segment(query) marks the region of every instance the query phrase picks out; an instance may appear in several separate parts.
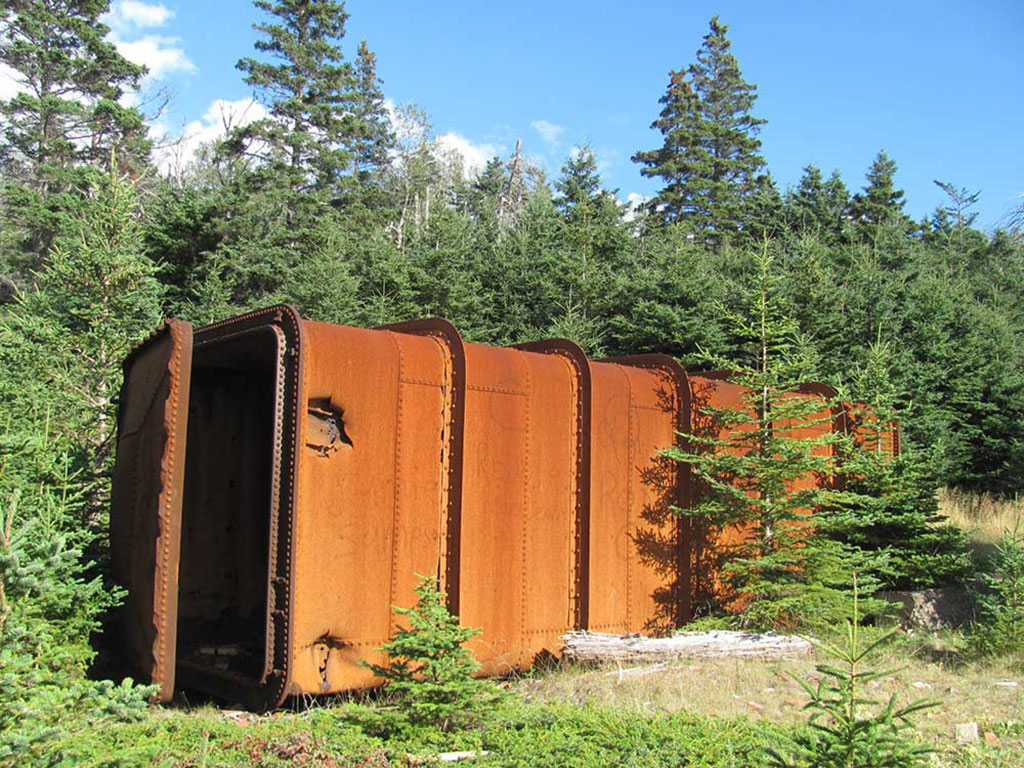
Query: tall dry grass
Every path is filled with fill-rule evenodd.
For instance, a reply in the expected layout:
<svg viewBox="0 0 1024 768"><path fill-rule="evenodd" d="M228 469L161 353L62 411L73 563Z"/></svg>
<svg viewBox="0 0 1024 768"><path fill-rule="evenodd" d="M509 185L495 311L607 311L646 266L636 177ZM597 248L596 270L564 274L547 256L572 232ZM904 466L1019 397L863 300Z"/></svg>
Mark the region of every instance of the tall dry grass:
<svg viewBox="0 0 1024 768"><path fill-rule="evenodd" d="M977 493L948 488L939 491L939 510L953 523L967 532L971 541L977 545L986 546L993 546L1006 531L1024 529L1024 497L1007 498L987 493Z"/></svg>

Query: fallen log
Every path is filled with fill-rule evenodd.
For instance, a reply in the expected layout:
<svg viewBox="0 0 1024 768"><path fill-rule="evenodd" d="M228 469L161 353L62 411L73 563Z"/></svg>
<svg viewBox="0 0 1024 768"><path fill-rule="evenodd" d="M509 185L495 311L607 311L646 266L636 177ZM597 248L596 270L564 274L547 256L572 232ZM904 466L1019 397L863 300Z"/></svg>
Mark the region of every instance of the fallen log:
<svg viewBox="0 0 1024 768"><path fill-rule="evenodd" d="M569 661L583 663L618 662L623 663L666 661L683 658L708 658L741 657L770 659L801 656L809 653L813 647L810 642L798 637L773 633L759 633L738 631L717 630L704 632L684 632L667 637L652 638L636 634L624 636L583 631L570 632L561 637L564 642L563 655Z"/></svg>

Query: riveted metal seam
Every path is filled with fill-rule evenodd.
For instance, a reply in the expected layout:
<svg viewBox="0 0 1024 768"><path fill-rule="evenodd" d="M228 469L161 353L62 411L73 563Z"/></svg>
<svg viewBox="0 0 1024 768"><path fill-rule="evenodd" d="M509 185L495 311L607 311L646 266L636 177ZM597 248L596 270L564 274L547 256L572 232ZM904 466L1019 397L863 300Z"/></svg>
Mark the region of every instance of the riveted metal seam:
<svg viewBox="0 0 1024 768"><path fill-rule="evenodd" d="M176 634L177 626L169 626L168 613L172 540L176 538L180 541L180 518L175 522L172 508L174 504L174 479L178 468L177 435L179 424L181 392L181 367L185 351L182 334L186 331L175 322L167 326L170 333L171 349L166 368L169 389L164 412L163 427L166 440L160 475L161 488L160 495L164 497L159 513L161 583L160 588L158 616L164 628L157 633L158 645L155 661L154 678L160 681L162 699L167 700L173 695L174 668L167 669L167 657L168 634ZM172 530L177 527L179 536L175 537ZM176 591L178 586L176 578L173 585ZM181 454L185 453L186 447L182 446Z"/></svg>
<svg viewBox="0 0 1024 768"><path fill-rule="evenodd" d="M556 355L568 361L575 376L575 388L576 394L574 406L576 434L573 450L576 475L575 484L574 557L573 568L572 623L575 629L585 629L589 622L590 573L591 479L591 421L592 391L590 363L582 349L573 342L561 338L513 345L516 349Z"/></svg>
<svg viewBox="0 0 1024 768"><path fill-rule="evenodd" d="M276 535L275 558L275 573L270 579L275 588L283 587L279 601L275 592L275 608L270 612L274 629L267 637L266 655L273 658L273 667L268 678L253 689L241 685L241 690L225 689L244 698L254 706L264 708L278 706L288 694L291 675L290 646L294 617L291 607L294 602L294 515L297 471L299 463L298 438L299 401L304 388L303 343L302 319L291 305L275 305L207 326L197 331L197 343L207 344L234 335L221 333L226 329L241 326L240 331L256 327L255 323L269 319L268 325L280 327L286 338L283 370L278 375L291 384L291 392L282 391L278 400L282 407L282 427L274 431L279 434L287 429L288 441L282 440L280 462L283 491L279 495L276 519L271 526L271 539ZM219 675L227 681L231 676Z"/></svg>
<svg viewBox="0 0 1024 768"><path fill-rule="evenodd" d="M526 646L526 639L528 635L526 619L528 566L528 537L530 522L530 512L531 414L532 396L525 400L525 412L523 445L524 449L523 472L523 511L520 519L521 531L521 547L520 622L519 657L520 663L527 661L522 656ZM525 377L527 389L532 395L532 385L529 366L521 361L522 368L525 372Z"/></svg>
<svg viewBox="0 0 1024 768"><path fill-rule="evenodd" d="M446 549L445 564L445 585L448 611L457 617L460 613L462 497L463 463L465 421L465 404L467 388L466 358L464 343L457 329L449 322L440 318L381 325L382 330L432 337L439 340L447 347L452 367L452 383L449 430L448 511L445 534Z"/></svg>
<svg viewBox="0 0 1024 768"><path fill-rule="evenodd" d="M689 431L690 417L690 391L689 382L685 369L675 358L661 353L612 358L605 361L629 366L657 370L668 376L675 393L675 431L677 439ZM681 521L677 519L674 524L676 559L676 579L673 585L673 619L678 626L690 611L689 579L690 559L688 548L691 538L683 527ZM674 494L676 506L683 508L689 503L689 472L682 472L676 467L674 471ZM685 578L687 583L685 593L681 586Z"/></svg>
<svg viewBox="0 0 1024 768"><path fill-rule="evenodd" d="M402 406L403 402L402 379L404 365L402 349L393 332L385 331L391 341L397 355L398 365L398 374L396 382L395 399L394 459L393 478L393 518L389 541L391 553L390 562L389 597L386 608L389 612L388 626L393 628L396 624L396 618L392 608L396 603L395 598L398 567L398 539L400 528L400 502L401 440Z"/></svg>

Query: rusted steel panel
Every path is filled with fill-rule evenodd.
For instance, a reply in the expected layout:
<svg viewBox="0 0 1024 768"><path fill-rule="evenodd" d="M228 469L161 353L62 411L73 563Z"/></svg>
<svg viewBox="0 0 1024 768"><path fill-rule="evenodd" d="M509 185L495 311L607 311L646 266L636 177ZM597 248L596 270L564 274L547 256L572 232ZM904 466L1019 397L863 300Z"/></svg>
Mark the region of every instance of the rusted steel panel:
<svg viewBox="0 0 1024 768"><path fill-rule="evenodd" d="M750 533L734 530L709 543L692 520L675 516L670 508L693 503L688 471L660 454L688 431L721 436L721 426L700 409L750 407L743 389L716 373L688 377L676 360L656 354L591 363L571 341L551 340L504 349L463 343L456 329L441 319L368 330L302 321L291 307L279 305L197 330L172 320L126 360L111 515L115 575L130 591L123 628L132 660L168 700L178 682L254 708L275 707L287 694L316 694L365 687L378 682L360 662L383 662L378 651L399 624L392 606L410 606L419 575L437 577L462 624L484 629L471 646L487 675L529 666L540 655L559 653L559 636L575 628L625 632L667 630L690 617L693 598L716 582L715 569L702 570L721 546ZM869 432L849 405L835 412L833 428ZM882 435L884 450L898 451L898 430L892 425ZM792 396L829 398L821 385L808 385ZM828 422L809 431L824 435Z"/></svg>
<svg viewBox="0 0 1024 768"><path fill-rule="evenodd" d="M664 631L676 625L689 610L687 563L688 535L670 507L686 504L686 479L678 464L660 454L677 442L677 433L686 431L689 420L689 390L684 369L669 356L644 355L591 364L593 400L591 447L591 530L590 629L605 631Z"/></svg>
<svg viewBox="0 0 1024 768"><path fill-rule="evenodd" d="M448 407L447 423L445 427L448 442L445 456L446 474L446 525L442 550L442 586L446 592L448 609L454 616L459 616L462 489L466 386L466 358L463 340L455 327L444 319L433 318L394 324L382 327L396 332L430 337L445 348L449 368L447 374L449 382L446 392Z"/></svg>
<svg viewBox="0 0 1024 768"><path fill-rule="evenodd" d="M592 399L591 470L589 558L590 564L588 586L589 621L585 628L598 632L625 633L637 630L631 625L629 609L630 566L635 551L630 534L633 527L632 492L635 472L632 458L631 421L631 379L622 365L596 362L591 364Z"/></svg>
<svg viewBox="0 0 1024 768"><path fill-rule="evenodd" d="M560 635L573 625L574 541L576 510L576 377L570 364L558 356L466 344L467 372L462 512L460 619L464 625L481 627L484 633L470 644L488 674L527 666L542 652L557 653Z"/></svg>
<svg viewBox="0 0 1024 768"><path fill-rule="evenodd" d="M114 578L129 591L120 617L127 651L135 667L160 688L157 697L161 702L170 700L174 691L178 592L177 581L185 459L185 444L193 338L190 324L171 320L131 353L124 364L124 382L121 395L111 511L111 545Z"/></svg>
<svg viewBox="0 0 1024 768"><path fill-rule="evenodd" d="M863 402L841 403L842 411L841 430L853 437L854 445L863 450L874 451L893 456L900 455L901 431L898 422L892 421L879 425L877 416L871 406Z"/></svg>
<svg viewBox="0 0 1024 768"><path fill-rule="evenodd" d="M773 421L773 430L778 436L800 440L820 440L843 429L844 411L841 405L835 401L837 393L833 388L821 383L808 383L802 385L788 396L820 403L820 408L812 412L798 424L788 423L782 419ZM809 473L795 480L791 488L795 491L834 487L832 476ZM835 458L838 447L835 442L826 442L812 448L812 455L819 457ZM809 515L811 510L805 510Z"/></svg>
<svg viewBox="0 0 1024 768"><path fill-rule="evenodd" d="M726 439L729 431L713 411L719 410L750 411L749 389L728 380L728 374L721 372L689 373L691 392L691 429L693 434L706 438ZM727 599L720 575L723 554L749 537L752 531L750 527L733 526L721 531L714 531L696 521L693 525L693 543L691 559L692 593L694 601L699 603ZM697 482L693 482L691 491L694 502L698 502L705 489ZM726 449L737 454L740 450L739 446L731 446ZM744 425L738 429L752 431L753 425Z"/></svg>
<svg viewBox="0 0 1024 768"><path fill-rule="evenodd" d="M332 692L372 685L374 678L360 661L383 662L377 650L393 634L397 621L392 606L411 607L418 575L438 576L446 527L451 377L451 365L446 346L432 338L379 330L367 330L306 322L307 348L303 400L310 410L302 421L304 464L298 480L299 517L296 526L293 691L297 692ZM336 441L325 446L321 422L327 417L332 423Z"/></svg>
<svg viewBox="0 0 1024 768"><path fill-rule="evenodd" d="M576 464L575 487L576 494L574 530L573 626L577 629L585 629L589 624L590 522L591 492L591 464L592 398L591 365L583 350L573 342L563 339L550 339L516 345L516 349L560 356L570 364L576 381L576 415L575 448Z"/></svg>
<svg viewBox="0 0 1024 768"><path fill-rule="evenodd" d="M188 430L189 454L185 478L179 596L178 674L184 684L256 709L277 706L289 692L291 668L295 495L294 479L300 466L298 423L303 353L303 324L294 308L282 305L256 311L196 330Z"/></svg>

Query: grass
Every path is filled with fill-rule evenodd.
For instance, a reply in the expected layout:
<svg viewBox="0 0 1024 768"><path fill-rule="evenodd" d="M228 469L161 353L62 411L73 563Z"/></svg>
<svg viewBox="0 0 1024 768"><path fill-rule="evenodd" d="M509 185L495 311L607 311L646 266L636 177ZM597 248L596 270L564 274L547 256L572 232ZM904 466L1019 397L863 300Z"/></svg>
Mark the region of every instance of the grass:
<svg viewBox="0 0 1024 768"><path fill-rule="evenodd" d="M450 734L424 730L389 734L385 707L338 700L308 709L260 716L210 707L156 708L144 722L95 726L85 723L59 746L66 764L92 768L143 766L150 768L233 768L237 766L318 768L407 766L435 762L431 757L443 751L485 751L490 754L472 764L491 766L599 767L610 766L689 766L741 768L763 765L763 747L780 743L803 724L805 697L790 675L814 678L814 656L787 660L722 659L681 662L655 667L558 667L504 683L513 691L508 704L488 716L482 729ZM879 695L895 691L902 701L933 696L942 704L919 717L921 737L937 751L935 766L1024 768L1024 659L1005 659L988 663L958 663L954 652L961 638L954 635L903 638L876 661L875 667L894 671L879 683ZM991 732L994 744L956 745L954 724L976 721L982 733ZM1011 680L1018 686L996 685Z"/></svg>
<svg viewBox="0 0 1024 768"><path fill-rule="evenodd" d="M989 554L1005 531L1014 529L1019 522L1024 528L1024 499L1016 498L1010 499L987 493L980 494L948 488L943 488L939 494L939 509L950 521L967 532L972 546L978 554Z"/></svg>
<svg viewBox="0 0 1024 768"><path fill-rule="evenodd" d="M774 724L747 719L723 720L671 712L649 717L633 712L587 706L526 704L518 700L494 713L482 729L452 734L425 732L388 739L365 733L363 724L374 714L362 705L346 704L240 720L210 708L192 711L158 710L144 722L85 729L60 745L65 764L93 768L120 766L145 766L149 768L233 768L237 766L319 768L404 766L437 763L436 756L441 751L471 751L486 754L471 764L499 767L536 766L602 768L614 765L656 768L664 765L713 767L758 766L764 746L777 740L786 729Z"/></svg>
<svg viewBox="0 0 1024 768"><path fill-rule="evenodd" d="M963 642L954 632L938 636L920 637L906 636L876 659L871 667L893 671L877 684L879 699L894 692L901 703L925 697L938 699L941 705L923 713L918 719L922 736L941 754L939 765L989 765L1024 766L1024 659L1011 658L994 661L961 663L955 651ZM802 708L806 698L792 676L816 679L814 666L819 660L814 655L804 658L773 661L746 659L714 659L674 664L655 671L617 668L571 669L525 681L521 687L527 700L538 703L563 702L578 705L595 705L649 716L678 712L795 726L806 720ZM956 723L977 722L982 733L988 731L995 735L996 746L959 747L954 738ZM976 751L980 756L976 763L967 759ZM1015 681L1016 686L996 684Z"/></svg>
<svg viewBox="0 0 1024 768"><path fill-rule="evenodd" d="M233 768L237 766L317 768L367 768L435 764L438 752L463 750L488 753L469 764L491 766L549 766L556 768L688 766L741 768L763 765L765 746L777 746L804 724L806 696L792 677L815 678L816 656L789 660L713 659L644 667L553 667L505 683L513 694L500 710L488 714L481 729L452 734L428 731L388 733L386 700L373 706L355 701L321 702L306 710L260 716L205 707L156 708L143 722L96 725L85 723L57 746L64 765L94 768ZM937 768L1024 768L1024 656L984 661L966 660L963 635L951 632L903 635L874 661L872 667L892 671L876 683L879 699L894 692L902 703L927 696L941 703L918 717L920 737L935 750ZM942 512L969 533L974 551L984 555L1024 512L1024 502L946 490L940 496ZM976 722L983 737L979 743L959 746L955 739L955 724Z"/></svg>

